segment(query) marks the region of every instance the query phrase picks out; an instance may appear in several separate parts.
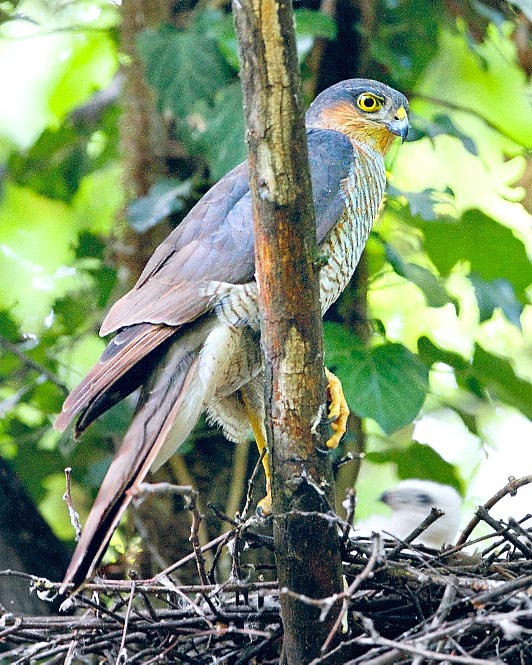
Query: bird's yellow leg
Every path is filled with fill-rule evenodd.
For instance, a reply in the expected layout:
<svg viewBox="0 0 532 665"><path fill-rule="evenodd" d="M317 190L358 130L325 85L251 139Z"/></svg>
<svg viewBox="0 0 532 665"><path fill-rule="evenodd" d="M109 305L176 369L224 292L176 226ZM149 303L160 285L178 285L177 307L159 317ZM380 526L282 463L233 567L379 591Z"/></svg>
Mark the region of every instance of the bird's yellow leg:
<svg viewBox="0 0 532 665"><path fill-rule="evenodd" d="M264 425L256 411L252 408L250 402L243 393L241 395L245 409L252 428L258 450L261 457L265 475L266 485L266 496L258 502L257 511L264 516L272 514L271 482L270 461L265 434Z"/></svg>
<svg viewBox="0 0 532 665"><path fill-rule="evenodd" d="M347 420L350 412L343 391L342 385L340 381L332 372L325 368L325 372L327 380L327 388L330 405L328 415L334 434L330 437L326 443L327 448L334 449L338 446L347 429Z"/></svg>

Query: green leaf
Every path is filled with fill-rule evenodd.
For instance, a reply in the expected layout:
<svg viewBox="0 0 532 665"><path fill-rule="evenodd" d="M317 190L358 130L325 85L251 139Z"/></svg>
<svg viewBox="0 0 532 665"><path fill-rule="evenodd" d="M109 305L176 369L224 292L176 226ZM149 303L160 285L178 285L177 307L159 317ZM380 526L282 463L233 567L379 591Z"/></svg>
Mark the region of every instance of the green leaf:
<svg viewBox="0 0 532 665"><path fill-rule="evenodd" d="M307 9L299 9L294 11L295 20L296 42L297 51L300 62L306 57L312 48L316 38L320 38L332 40L336 37L336 25L333 19L319 11Z"/></svg>
<svg viewBox="0 0 532 665"><path fill-rule="evenodd" d="M388 194L393 197L399 199L403 198L407 201L410 211L413 216L418 216L425 221L432 221L436 220L438 216L436 211L435 206L448 198L452 193L448 191L444 193L435 190L431 188L426 189L420 192L406 191L395 188L393 185L388 185L387 190Z"/></svg>
<svg viewBox="0 0 532 665"><path fill-rule="evenodd" d="M441 307L451 301L442 284L434 274L427 269L413 263L406 262L390 245L386 243L386 257L396 273L407 279L415 284L421 289L425 296L429 307Z"/></svg>
<svg viewBox="0 0 532 665"><path fill-rule="evenodd" d="M522 242L506 227L498 223L478 210L473 210L465 213L460 221L423 222L419 223L425 237L425 248L431 260L442 274L447 275L459 261L468 261L471 271L476 273L487 282L504 276L512 285L519 300L526 301L526 290L532 279L530 262Z"/></svg>
<svg viewBox="0 0 532 665"><path fill-rule="evenodd" d="M211 178L216 181L231 169L246 159L245 133L242 109L242 97L240 83L237 81L217 92L212 107L204 103L197 108L197 113L202 121L197 123L193 131L188 127L181 128L180 135L183 141L205 157L209 165Z"/></svg>
<svg viewBox="0 0 532 665"><path fill-rule="evenodd" d="M464 371L469 367L469 363L459 354L444 350L437 346L426 336L421 336L418 340L418 357L429 367L436 363L440 362L446 364L451 367L460 372Z"/></svg>
<svg viewBox="0 0 532 665"><path fill-rule="evenodd" d="M169 25L163 25L156 29L145 30L137 39L137 48L146 66L146 75L149 82L155 89L161 109L170 109L176 117L181 118L193 113L195 104L200 101L213 102L216 91L228 84L231 78L231 73L227 64L221 54L215 39L203 35L193 27L187 31L180 31Z"/></svg>
<svg viewBox="0 0 532 665"><path fill-rule="evenodd" d="M181 210L184 207L180 197L186 197L190 191L190 185L188 181L184 183L176 179L161 179L151 187L147 196L137 198L130 203L127 208L127 219L130 225L138 232L142 233L156 225L170 215Z"/></svg>
<svg viewBox="0 0 532 665"><path fill-rule="evenodd" d="M487 352L477 345L475 351L471 368L473 377L479 382L490 398L497 398L509 405L518 409L532 421L532 384L516 376L510 362Z"/></svg>
<svg viewBox="0 0 532 665"><path fill-rule="evenodd" d="M502 132L524 146L532 148L532 110L529 97L529 84L525 73L516 61L516 43L510 36L511 26L507 25L503 31L490 24L484 42L471 50L463 31L440 30L438 40L438 52L423 73L423 79L417 90L421 95L447 103L453 108L460 107L468 111L478 114Z"/></svg>
<svg viewBox="0 0 532 665"><path fill-rule="evenodd" d="M490 281L484 280L474 273L468 276L474 287L480 314L480 322L485 321L491 318L495 309L500 308L511 323L521 329L520 316L524 306L517 299L513 287L507 279L497 279Z"/></svg>
<svg viewBox="0 0 532 665"><path fill-rule="evenodd" d="M435 115L432 122L418 115L414 115L414 130L416 139L426 135L433 141L435 137L444 134L458 138L461 142L464 148L472 155L477 156L478 152L477 146L471 137L460 131L452 120L447 114L440 113ZM411 136L409 132L409 140Z"/></svg>
<svg viewBox="0 0 532 665"><path fill-rule="evenodd" d="M349 330L339 324L327 323L325 327L325 342L327 353L327 361L333 368L342 382L346 398L350 406L359 417L369 417L374 419L387 435L410 423L415 418L423 404L428 388L428 368L413 354L401 344L387 343L377 347L367 349Z"/></svg>
<svg viewBox="0 0 532 665"><path fill-rule="evenodd" d="M90 159L87 154L88 137L80 137L73 127L63 125L60 129L47 129L27 153L12 153L8 166L10 175L19 185L28 186L35 191L49 197L69 201L76 191L82 178L91 168Z"/></svg>
<svg viewBox="0 0 532 665"><path fill-rule="evenodd" d="M498 399L518 409L531 420L532 418L532 384L516 375L509 361L487 352L479 346L475 346L473 360L470 364L459 355L442 350L425 337L421 337L418 342L419 356L427 365L431 365L435 362L443 362L454 369L458 383L466 387L477 396L485 399L486 395L491 399Z"/></svg>
<svg viewBox="0 0 532 665"><path fill-rule="evenodd" d="M406 448L401 447L391 448L384 452L370 452L366 454L367 460L372 463L381 464L393 462L396 466L398 475L400 479L416 478L430 480L452 486L463 494L463 484L454 466L446 461L430 446L414 442Z"/></svg>

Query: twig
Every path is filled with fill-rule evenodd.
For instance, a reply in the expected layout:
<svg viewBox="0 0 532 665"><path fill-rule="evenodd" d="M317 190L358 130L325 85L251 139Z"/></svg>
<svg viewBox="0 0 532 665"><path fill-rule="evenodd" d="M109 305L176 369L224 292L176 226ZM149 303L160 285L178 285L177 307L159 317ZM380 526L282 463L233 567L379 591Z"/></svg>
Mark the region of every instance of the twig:
<svg viewBox="0 0 532 665"><path fill-rule="evenodd" d="M383 637L375 630L373 622L369 619L363 618L362 623L371 636L367 638L361 637L356 640L359 644L371 644L388 647L396 650L398 654L402 652L414 654L430 660L443 661L453 663L459 663L465 665L505 665L499 660L494 660L478 659L467 656L460 656L453 654L442 654L424 649L416 644L394 641ZM377 665L378 661L374 659L365 661L365 665Z"/></svg>
<svg viewBox="0 0 532 665"><path fill-rule="evenodd" d="M532 558L532 549L524 543L512 533L509 527L503 525L502 522L493 518L484 507L480 506L476 509L475 513L479 518L493 528L498 535L502 536L512 544L516 548L521 551L526 558Z"/></svg>
<svg viewBox="0 0 532 665"><path fill-rule="evenodd" d="M343 528L340 542L343 547L346 543L353 526L356 508L356 490L352 488L349 488L346 493L346 498L342 505L346 508L346 523Z"/></svg>
<svg viewBox="0 0 532 665"><path fill-rule="evenodd" d="M125 648L126 636L130 618L133 600L135 592L135 582L133 581L130 594L125 616L122 637L119 650L118 656L116 660L116 665L120 665L127 662L127 652Z"/></svg>
<svg viewBox="0 0 532 665"><path fill-rule="evenodd" d="M74 507L71 492L71 476L72 468L68 467L64 469L66 484L66 489L63 498L67 505L70 521L75 531L75 538L77 542L80 539L82 530L79 515Z"/></svg>
<svg viewBox="0 0 532 665"><path fill-rule="evenodd" d="M528 475L516 480L514 477L510 477L508 484L491 497L488 501L483 504L484 510L489 510L504 497L509 494L514 495L520 487L524 486L532 482L532 475ZM456 546L464 545L476 526L480 523L480 518L476 513L475 515L466 526L462 532L456 543Z"/></svg>
<svg viewBox="0 0 532 665"><path fill-rule="evenodd" d="M445 512L433 507L427 517L423 520L419 526L415 529L405 538L399 542L399 544L386 556L389 560L393 559L398 554L407 547L432 524L438 519L444 515ZM398 540L394 535L393 537Z"/></svg>
<svg viewBox="0 0 532 665"><path fill-rule="evenodd" d="M53 373L44 366L30 358L13 343L1 336L0 337L0 346L10 353L14 355L28 368L37 372L59 388L63 393L68 394L69 390L67 386L60 381Z"/></svg>
<svg viewBox="0 0 532 665"><path fill-rule="evenodd" d="M374 534L372 538L372 550L371 555L365 567L361 572L341 595L342 599L342 607L321 649L322 654L328 649L335 635L339 629L347 612L349 605L349 601L360 587L362 583L372 575L376 565L381 542L379 534Z"/></svg>

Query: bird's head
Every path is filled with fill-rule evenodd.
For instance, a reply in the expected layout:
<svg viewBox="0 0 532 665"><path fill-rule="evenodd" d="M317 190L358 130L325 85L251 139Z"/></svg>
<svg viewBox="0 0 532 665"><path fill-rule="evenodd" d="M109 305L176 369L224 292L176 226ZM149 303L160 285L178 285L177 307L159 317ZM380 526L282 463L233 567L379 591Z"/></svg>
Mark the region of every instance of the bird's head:
<svg viewBox="0 0 532 665"><path fill-rule="evenodd" d="M328 88L318 95L308 110L306 117L306 127L335 130L344 134L353 142L366 144L384 155L388 152L395 138L399 137L404 141L409 130L408 111L408 101L404 95L386 85L376 81L367 79L348 79Z"/></svg>
<svg viewBox="0 0 532 665"><path fill-rule="evenodd" d="M415 479L408 479L398 483L394 488L383 493L380 500L396 512L405 511L424 516L428 515L432 507L440 509L447 513L460 513L462 500L457 491L452 487L431 481Z"/></svg>

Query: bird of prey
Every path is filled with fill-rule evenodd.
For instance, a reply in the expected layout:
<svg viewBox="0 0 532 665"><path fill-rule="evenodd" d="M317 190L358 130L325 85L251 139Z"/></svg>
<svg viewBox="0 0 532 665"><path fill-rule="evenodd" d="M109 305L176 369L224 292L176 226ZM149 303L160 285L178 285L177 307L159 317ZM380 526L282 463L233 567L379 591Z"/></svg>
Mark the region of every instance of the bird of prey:
<svg viewBox="0 0 532 665"><path fill-rule="evenodd" d="M210 189L154 253L134 287L111 308L102 325L100 335L116 332L97 364L67 398L54 426L61 431L76 417L74 435L78 437L95 418L140 386L141 390L135 416L106 475L68 569L63 585L80 583L93 573L120 519L149 470L158 469L188 437L202 413L221 426L228 439L239 442L247 438L251 426L260 451L265 448L263 380L256 282L254 276L254 243L248 163L244 161ZM321 308L324 313L345 288L354 271L382 201L386 182L384 158L397 136L404 140L408 130L408 102L401 93L377 81L353 78L330 87L316 97L305 117L319 250L327 259L320 273ZM334 449L344 432L347 410L337 379L327 372L332 403L329 413L334 433L326 445ZM261 504L266 513L271 507L269 496ZM269 492L268 459L264 463Z"/></svg>
<svg viewBox="0 0 532 665"><path fill-rule="evenodd" d="M409 479L400 482L393 488L383 493L380 500L391 508L392 514L388 517L379 515L355 524L354 536L369 535L373 532L383 532L385 538L387 533L402 540L416 529L430 513L433 507L442 510L445 514L434 522L420 535L412 542L437 549L441 548L445 544L452 544L460 525L462 500L459 494L453 487L431 481L416 479Z"/></svg>

